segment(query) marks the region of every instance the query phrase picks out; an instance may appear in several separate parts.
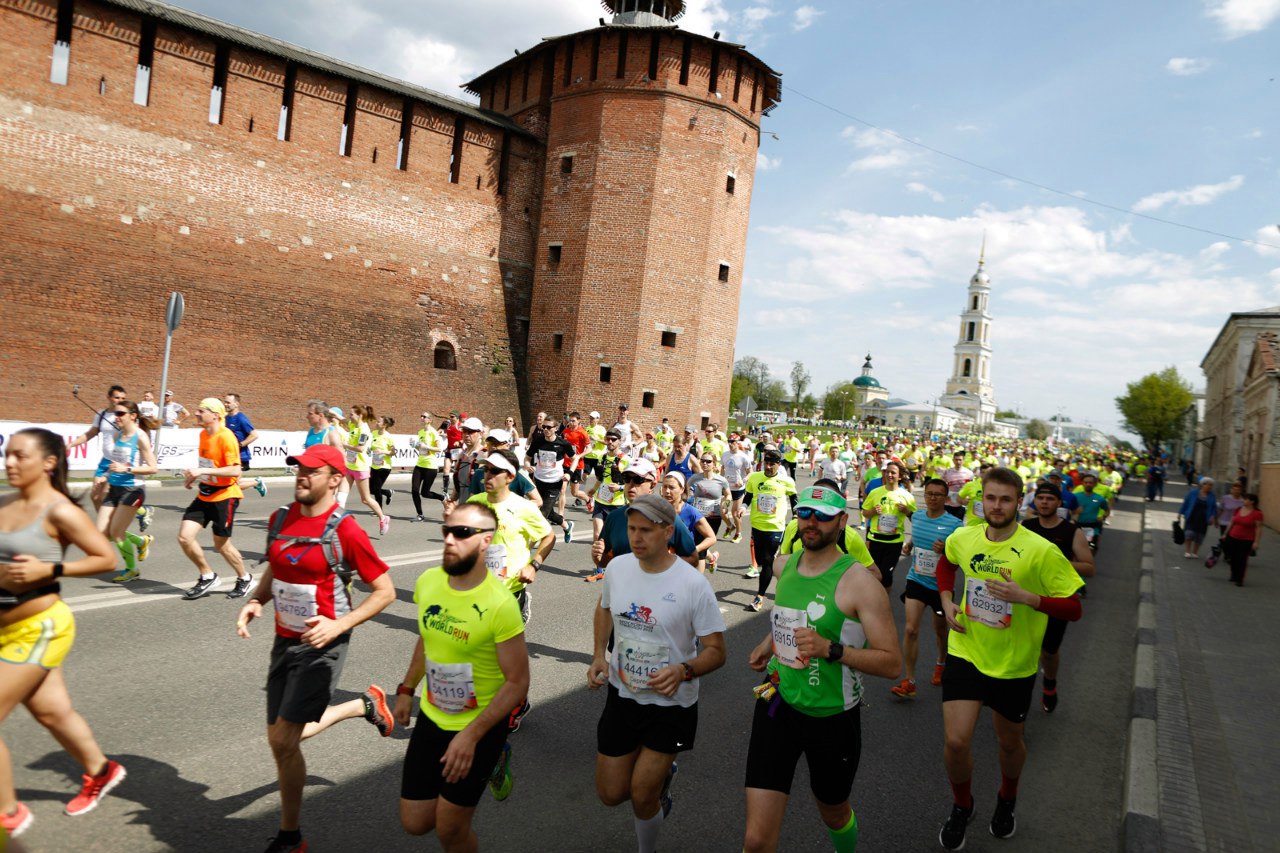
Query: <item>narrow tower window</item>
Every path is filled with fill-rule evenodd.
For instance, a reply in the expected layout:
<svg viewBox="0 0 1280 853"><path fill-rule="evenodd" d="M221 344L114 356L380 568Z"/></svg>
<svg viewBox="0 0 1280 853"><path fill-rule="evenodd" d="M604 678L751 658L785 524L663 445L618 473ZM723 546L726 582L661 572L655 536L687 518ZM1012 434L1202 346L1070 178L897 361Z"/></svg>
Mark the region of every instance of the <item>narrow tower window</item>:
<svg viewBox="0 0 1280 853"><path fill-rule="evenodd" d="M339 148L339 155L346 157L351 156L354 132L354 126L356 115L356 106L358 91L358 85L350 81L347 89L342 129Z"/></svg>
<svg viewBox="0 0 1280 853"><path fill-rule="evenodd" d="M972 302L972 309L977 311L978 307L979 297L974 294Z"/></svg>
<svg viewBox="0 0 1280 853"><path fill-rule="evenodd" d="M56 16L55 31L55 42L53 50L50 79L53 84L66 85L68 80L70 51L70 45L72 34L74 10L74 0L59 0Z"/></svg>
<svg viewBox="0 0 1280 853"><path fill-rule="evenodd" d="M291 137L291 127L292 109L296 84L297 66L294 62L288 62L286 66L277 136L279 141L289 141Z"/></svg>
<svg viewBox="0 0 1280 853"><path fill-rule="evenodd" d="M729 265L725 263L719 263L718 280L722 282L729 282L730 269Z"/></svg>
<svg viewBox="0 0 1280 853"><path fill-rule="evenodd" d="M135 104L146 107L149 101L150 80L154 56L154 50L156 30L156 24L154 20L144 18L141 29L133 100Z"/></svg>
<svg viewBox="0 0 1280 853"><path fill-rule="evenodd" d="M560 173L567 175L573 172L574 155L562 155L560 159Z"/></svg>
<svg viewBox="0 0 1280 853"><path fill-rule="evenodd" d="M554 333L552 343L554 352L561 352L563 348L564 335L561 333Z"/></svg>
<svg viewBox="0 0 1280 853"><path fill-rule="evenodd" d="M970 342L975 341L975 323L970 321L967 325L967 331L966 340Z"/></svg>
<svg viewBox="0 0 1280 853"><path fill-rule="evenodd" d="M436 369L447 370L457 370L456 357L456 353L452 344L446 341L441 341L435 345L433 354L434 366Z"/></svg>
<svg viewBox="0 0 1280 853"><path fill-rule="evenodd" d="M655 405L655 392L651 391L644 391L642 394L642 408L652 409Z"/></svg>
<svg viewBox="0 0 1280 853"><path fill-rule="evenodd" d="M963 368L962 377L971 377L972 373L972 364L971 359L966 358L963 363Z"/></svg>
<svg viewBox="0 0 1280 853"><path fill-rule="evenodd" d="M562 256L562 244L558 243L548 245L548 259L551 264L559 264Z"/></svg>
<svg viewBox="0 0 1280 853"><path fill-rule="evenodd" d="M449 183L459 183L463 148L463 140L465 128L465 120L459 116L455 121L454 133L450 161Z"/></svg>
<svg viewBox="0 0 1280 853"><path fill-rule="evenodd" d="M734 194L736 186L736 178L732 173L728 173L726 180L726 192L729 194Z"/></svg>
<svg viewBox="0 0 1280 853"><path fill-rule="evenodd" d="M214 61L213 80L210 94L209 111L209 123L221 125L223 119L223 107L229 69L229 45L219 43L216 48Z"/></svg>
<svg viewBox="0 0 1280 853"><path fill-rule="evenodd" d="M413 100L405 99L402 106L402 118L397 149L396 168L403 171L407 170L414 108Z"/></svg>
<svg viewBox="0 0 1280 853"><path fill-rule="evenodd" d="M606 365L602 364L599 369L600 383L611 383L611 374L612 370L611 365Z"/></svg>

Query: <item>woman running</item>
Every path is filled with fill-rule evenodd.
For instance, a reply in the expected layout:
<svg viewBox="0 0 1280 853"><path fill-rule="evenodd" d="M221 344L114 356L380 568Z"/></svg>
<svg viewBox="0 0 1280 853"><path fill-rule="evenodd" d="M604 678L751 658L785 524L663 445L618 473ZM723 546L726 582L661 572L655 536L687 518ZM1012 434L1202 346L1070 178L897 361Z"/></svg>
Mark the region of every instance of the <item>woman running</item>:
<svg viewBox="0 0 1280 853"><path fill-rule="evenodd" d="M353 482L359 493L361 501L373 511L378 519L380 533L385 535L390 525L390 517L384 515L378 503L373 500L370 490L370 449L372 441L372 432L368 424L375 417L371 406L354 405L351 409L347 434L343 441L343 445L348 473L345 479L348 494ZM337 496L342 499L342 493Z"/></svg>
<svg viewBox="0 0 1280 853"><path fill-rule="evenodd" d="M370 448L372 457L371 464L370 489L381 508L385 496L388 507L392 498L393 492L384 486L391 473L395 450L394 443L389 431L394 425L394 418L385 415L377 417L374 421Z"/></svg>
<svg viewBox="0 0 1280 853"><path fill-rule="evenodd" d="M702 473L694 474L688 481L687 486L693 506L704 518L714 536L718 538L723 516L723 509L729 505L730 485L727 478L719 472L719 463L711 452L705 450L700 458ZM715 573L718 562L719 551L708 550L700 555L706 558L708 571Z"/></svg>
<svg viewBox="0 0 1280 853"><path fill-rule="evenodd" d="M655 470L660 473L664 471L667 460L667 455L658 444L653 433L646 433L644 443L639 450L639 458L644 458L651 462L654 466Z"/></svg>
<svg viewBox="0 0 1280 853"><path fill-rule="evenodd" d="M115 550L68 491L66 446L61 438L48 430L36 428L16 432L5 447L5 469L8 482L16 491L0 500L0 721L21 702L84 769L82 790L65 808L66 815L82 815L95 808L102 797L126 777L124 766L104 756L85 720L72 707L61 666L74 641L75 627L72 613L60 597L60 577L97 575L115 568ZM32 823L32 811L17 800L8 748L0 741L0 824L10 837L22 834ZM68 544L76 546L86 556L70 562L62 562Z"/></svg>
<svg viewBox="0 0 1280 853"><path fill-rule="evenodd" d="M125 401L112 406L111 413L117 429L110 453L107 477L108 490L97 515L97 528L112 541L124 560L124 568L110 578L111 582L126 583L139 577L137 563L146 560L154 536L129 533L130 523L145 501L145 476L156 473L158 467L148 433L159 425L156 420L142 416L136 403Z"/></svg>
<svg viewBox="0 0 1280 853"><path fill-rule="evenodd" d="M418 455L412 475L411 490L417 521L426 521L422 505L422 498L431 498L443 500L444 496L431 491L443 461L447 443L445 435L434 427L431 421L432 417L431 412L425 412L420 416L422 425L412 444Z"/></svg>
<svg viewBox="0 0 1280 853"><path fill-rule="evenodd" d="M685 492L686 480L681 473L672 470L663 477L660 488L661 497L671 504L676 514L693 535L699 560L697 567L699 572L705 574L706 570L705 554L715 545L716 535L709 523L695 507L685 501Z"/></svg>

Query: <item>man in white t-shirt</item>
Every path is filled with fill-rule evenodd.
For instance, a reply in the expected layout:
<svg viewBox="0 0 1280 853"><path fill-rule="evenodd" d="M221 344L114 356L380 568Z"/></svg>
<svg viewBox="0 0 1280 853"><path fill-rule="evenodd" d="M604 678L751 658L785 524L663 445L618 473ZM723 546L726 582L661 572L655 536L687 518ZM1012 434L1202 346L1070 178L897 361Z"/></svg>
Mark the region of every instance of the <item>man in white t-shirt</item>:
<svg viewBox="0 0 1280 853"><path fill-rule="evenodd" d="M846 492L847 486L848 468L847 464L838 458L838 448L834 443L829 447L827 456L818 461L819 477L834 480L838 485L839 491Z"/></svg>
<svg viewBox="0 0 1280 853"><path fill-rule="evenodd" d="M617 419L612 428L618 431L621 437L620 445L624 452L629 453L633 445L637 443L643 443L643 436L637 427L629 419L629 404L619 404Z"/></svg>
<svg viewBox="0 0 1280 853"><path fill-rule="evenodd" d="M172 390L166 389L164 396L164 404L162 408L163 427L180 427L186 419L191 416L186 408L175 401Z"/></svg>
<svg viewBox="0 0 1280 853"><path fill-rule="evenodd" d="M696 733L699 678L723 666L725 624L710 584L694 567L667 552L676 517L671 504L654 494L638 496L626 507L630 553L616 557L609 563L599 604L593 616L594 656L588 672L588 686L595 689L608 684L606 704L597 728L596 792L603 803L612 807L631 800L639 853L655 851L660 827L673 805L669 787L677 769L675 755L692 748ZM611 633L615 636L612 650L607 649Z"/></svg>
<svg viewBox="0 0 1280 853"><path fill-rule="evenodd" d="M148 391L144 393L143 398L138 404L139 412L144 417L159 421L160 419L160 412L159 405L154 401L154 392Z"/></svg>

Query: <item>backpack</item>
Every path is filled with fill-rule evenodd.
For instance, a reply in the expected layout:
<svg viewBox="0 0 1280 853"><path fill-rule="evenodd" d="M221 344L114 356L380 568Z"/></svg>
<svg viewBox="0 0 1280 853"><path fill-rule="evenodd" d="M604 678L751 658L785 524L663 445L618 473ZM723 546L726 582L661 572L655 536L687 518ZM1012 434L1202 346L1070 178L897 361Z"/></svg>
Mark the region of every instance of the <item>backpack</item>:
<svg viewBox="0 0 1280 853"><path fill-rule="evenodd" d="M337 527L349 513L340 507L330 515L320 536L316 537L284 537L285 545L297 545L320 546L331 570L340 577L345 585L351 585L353 572L345 563L341 543L336 533ZM271 515L267 535L267 548L259 565L267 561L272 545L281 538L280 533L291 505L284 505Z"/></svg>

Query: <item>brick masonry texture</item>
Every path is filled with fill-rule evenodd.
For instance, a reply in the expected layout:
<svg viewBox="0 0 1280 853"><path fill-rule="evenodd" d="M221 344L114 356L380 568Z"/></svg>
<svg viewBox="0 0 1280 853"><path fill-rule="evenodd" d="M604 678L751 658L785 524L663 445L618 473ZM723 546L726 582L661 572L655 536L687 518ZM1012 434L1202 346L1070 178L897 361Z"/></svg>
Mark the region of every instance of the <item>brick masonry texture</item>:
<svg viewBox="0 0 1280 853"><path fill-rule="evenodd" d="M686 34L631 30L619 78L621 30L606 28L547 42L491 73L480 105L529 129L527 136L362 83L356 87L349 157L339 152L350 81L299 65L286 142L276 138L288 69L286 59L231 45L221 123L208 122L217 43L210 36L158 22L148 105L132 100L143 21L136 13L105 3L75 0L67 86L50 83L57 0L0 0L0 217L7 235L0 248L0 310L10 326L0 365L6 417L75 421L87 414L62 390L77 382L92 403L117 380L136 398L156 387L164 342L163 309L169 291L185 293L187 313L175 339L169 383L188 407L206 395L237 391L259 427L298 427L305 399L318 396L343 407L366 402L408 424L414 409L467 408L489 421L544 410L608 410L627 400L641 422L662 417L725 421L760 115L763 66L739 49L690 37L687 85L679 83ZM457 371L434 368L434 350L441 343L455 348ZM406 105L411 112L406 168L396 166ZM660 345L663 331L677 331L675 348ZM653 413L640 408L646 390L656 398ZM612 382L600 383L600 364L612 365ZM558 264L549 260L551 243L563 244ZM456 182L451 180L451 156L460 150ZM656 45L659 74L647 78ZM729 282L717 279L721 263L729 265Z"/></svg>

